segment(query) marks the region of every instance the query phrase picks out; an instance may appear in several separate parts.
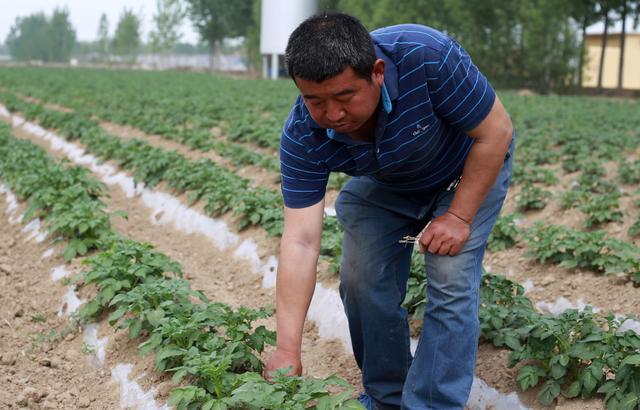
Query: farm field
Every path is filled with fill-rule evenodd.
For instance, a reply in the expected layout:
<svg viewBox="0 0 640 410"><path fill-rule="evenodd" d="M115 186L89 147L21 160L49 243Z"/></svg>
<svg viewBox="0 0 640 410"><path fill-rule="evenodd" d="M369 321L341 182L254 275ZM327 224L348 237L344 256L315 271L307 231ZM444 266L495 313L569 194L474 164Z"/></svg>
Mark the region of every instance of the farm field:
<svg viewBox="0 0 640 410"><path fill-rule="evenodd" d="M273 277L282 225L277 152L280 130L297 92L289 81L240 80L192 73L0 68L0 182L3 196L0 200L0 279L4 290L0 305L0 404L14 408L86 408L145 407L131 396L151 404L153 388L158 406L225 408L359 408L352 398L360 391L359 372L348 350L336 290L341 230L331 211L337 193L348 177L336 175L330 180L317 290L303 344L304 378L267 383L258 375L273 343L275 326ZM640 102L499 92L516 128L517 144L511 190L485 256L486 275L481 288L481 336L476 384L469 408L526 406L535 409L634 409L640 405L640 303ZM424 302L425 271L416 256L406 301L417 336ZM128 380L138 380L143 390L125 397L118 392L131 390L116 380L124 362L132 365ZM504 395L487 402L480 380ZM57 313L74 307L71 286L83 302L71 316Z"/></svg>

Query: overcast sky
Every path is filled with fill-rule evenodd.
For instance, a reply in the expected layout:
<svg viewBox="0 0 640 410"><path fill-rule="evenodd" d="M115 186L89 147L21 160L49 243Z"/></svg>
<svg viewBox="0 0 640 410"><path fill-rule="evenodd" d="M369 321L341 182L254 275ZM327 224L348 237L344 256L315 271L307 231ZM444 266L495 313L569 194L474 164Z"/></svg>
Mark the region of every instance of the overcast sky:
<svg viewBox="0 0 640 410"><path fill-rule="evenodd" d="M145 42L152 25L152 17L156 10L156 0L105 0L101 1L93 0L0 0L0 43L4 43L12 25L14 24L16 17L24 17L36 12L43 11L49 16L56 6L66 6L70 12L70 18L75 29L78 40L85 41L95 40L100 17L102 13L106 13L109 21L110 34L112 35L123 8L133 9L142 19L142 35ZM185 19L181 30L183 34L182 41L194 43L198 41L198 36L192 28L189 20Z"/></svg>

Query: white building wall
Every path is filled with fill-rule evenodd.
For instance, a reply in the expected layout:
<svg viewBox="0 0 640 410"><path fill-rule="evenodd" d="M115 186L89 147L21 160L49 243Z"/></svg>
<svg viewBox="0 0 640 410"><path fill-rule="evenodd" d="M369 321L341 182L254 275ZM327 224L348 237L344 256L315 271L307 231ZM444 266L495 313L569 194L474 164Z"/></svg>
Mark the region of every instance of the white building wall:
<svg viewBox="0 0 640 410"><path fill-rule="evenodd" d="M271 78L277 78L278 70L278 56L284 54L289 36L298 25L307 18L316 13L318 9L318 0L262 0L261 13L260 53L264 56L270 56L270 58L263 58L263 65L267 65L270 60L272 65L263 67L263 75L266 77L269 73Z"/></svg>

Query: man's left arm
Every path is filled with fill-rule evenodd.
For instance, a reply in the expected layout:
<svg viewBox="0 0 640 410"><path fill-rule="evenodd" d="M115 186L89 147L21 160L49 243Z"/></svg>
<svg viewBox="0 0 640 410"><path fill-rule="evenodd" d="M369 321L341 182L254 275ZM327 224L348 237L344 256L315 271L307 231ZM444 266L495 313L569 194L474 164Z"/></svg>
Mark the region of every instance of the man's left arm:
<svg viewBox="0 0 640 410"><path fill-rule="evenodd" d="M475 140L466 160L462 174L462 178L447 212L439 217L434 218L420 239L421 250L442 255L454 255L459 253L469 237L471 224L479 208L493 185L500 171L510 144L513 130L510 118L497 95L488 115L475 127L465 133Z"/></svg>

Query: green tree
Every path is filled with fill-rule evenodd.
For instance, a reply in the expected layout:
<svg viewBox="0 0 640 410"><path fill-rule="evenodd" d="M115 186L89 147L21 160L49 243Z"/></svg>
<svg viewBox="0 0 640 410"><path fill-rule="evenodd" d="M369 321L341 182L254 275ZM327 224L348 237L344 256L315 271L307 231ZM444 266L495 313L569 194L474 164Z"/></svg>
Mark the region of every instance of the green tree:
<svg viewBox="0 0 640 410"><path fill-rule="evenodd" d="M107 57L109 53L109 45L110 41L109 34L109 24L107 16L104 12L100 18L99 25L97 33L97 45L98 53L102 61L106 61Z"/></svg>
<svg viewBox="0 0 640 410"><path fill-rule="evenodd" d="M75 31L72 26L69 19L69 12L65 9L56 8L51 18L47 17L42 11L23 18L18 17L10 30L6 43L12 58L23 61L32 60L63 62L68 61L76 41Z"/></svg>
<svg viewBox="0 0 640 410"><path fill-rule="evenodd" d="M11 28L6 41L7 46L13 59L24 61L27 60L36 60L47 61L48 57L47 26L48 22L46 16L40 12L23 18L17 17L14 24Z"/></svg>
<svg viewBox="0 0 640 410"><path fill-rule="evenodd" d="M73 48L76 42L76 33L69 19L69 12L67 8L60 9L56 8L53 13L48 25L48 44L49 61L62 62L68 62L70 58Z"/></svg>
<svg viewBox="0 0 640 410"><path fill-rule="evenodd" d="M519 86L529 87L544 92L555 89L570 87L574 82L580 51L576 34L576 26L570 15L570 4L563 0L526 0L520 10L519 23L517 27L519 32L519 66L517 70L512 72L513 85L517 85L517 79L520 75L523 80Z"/></svg>
<svg viewBox="0 0 640 410"><path fill-rule="evenodd" d="M319 10L322 11L332 11L339 10L339 0L319 0Z"/></svg>
<svg viewBox="0 0 640 410"><path fill-rule="evenodd" d="M577 83L581 88L583 81L583 75L586 51L586 32L587 28L598 20L598 0L571 0L569 5L571 17L579 24L581 32L580 39L580 50L578 68L577 67L578 77Z"/></svg>
<svg viewBox="0 0 640 410"><path fill-rule="evenodd" d="M134 62L140 49L141 44L140 31L141 22L139 17L131 10L125 8L122 12L115 31L112 43L112 49L115 54L124 57L127 62Z"/></svg>
<svg viewBox="0 0 640 410"><path fill-rule="evenodd" d="M197 44L192 44L183 42L179 42L173 47L173 52L180 54L202 54L207 52L208 50L207 46L201 43Z"/></svg>
<svg viewBox="0 0 640 410"><path fill-rule="evenodd" d="M180 0L157 0L156 5L157 8L156 13L153 17L154 27L149 36L151 49L154 52L165 53L173 49L183 35L179 31L179 27L186 15L186 13Z"/></svg>
<svg viewBox="0 0 640 410"><path fill-rule="evenodd" d="M261 0L252 0L251 24L247 27L246 38L247 59L250 67L259 69L261 67L262 61L260 53L260 40L261 18Z"/></svg>
<svg viewBox="0 0 640 410"><path fill-rule="evenodd" d="M464 9L467 5L461 0L451 0L444 2L437 2L433 0L408 0L400 2L391 0L374 0L370 1L358 0L325 0L320 2L321 9L343 11L358 17L366 27L372 30L379 27L405 23L412 23L425 24L442 30L446 27L453 27L455 24L446 24L444 20L451 19L451 14L457 10ZM456 25L463 21L462 17L456 19Z"/></svg>
<svg viewBox="0 0 640 410"><path fill-rule="evenodd" d="M603 20L604 30L602 37L598 76L597 89L600 94L603 89L603 76L605 56L608 40L609 27L616 21L612 17L612 13L619 5L619 0L601 0L599 3L599 17Z"/></svg>
<svg viewBox="0 0 640 410"><path fill-rule="evenodd" d="M188 12L193 25L203 41L209 45L211 60L210 59L211 67L215 67L215 57L222 41L226 37L234 37L246 35L252 20L247 17L252 15L253 0L238 0L234 1L222 0L186 0L188 4Z"/></svg>
<svg viewBox="0 0 640 410"><path fill-rule="evenodd" d="M457 0L450 3L438 13L434 13L434 23L438 29L445 31L463 45L473 58L475 64L496 84L504 86L515 86L516 82L525 83L522 72L524 64L523 59L523 49L526 38L525 26L522 22L522 14L525 1L515 1L489 0L485 2L465 2Z"/></svg>
<svg viewBox="0 0 640 410"><path fill-rule="evenodd" d="M321 0L321 7L347 12L356 16L370 29L401 23L417 23L431 26L450 35L463 45L473 58L474 62L490 79L494 85L506 87L530 87L543 91L568 86L575 75L579 52L576 42L575 24L572 19L571 10L566 1L558 0L490 0L479 2L460 0L437 1L433 0L408 0L400 2L393 0Z"/></svg>
<svg viewBox="0 0 640 410"><path fill-rule="evenodd" d="M373 0L369 1L365 0L342 0L333 3L337 3L337 7L340 11L348 13L358 18L370 30L377 28L378 24L375 20L374 13L374 9L377 7L383 7L381 0Z"/></svg>
<svg viewBox="0 0 640 410"><path fill-rule="evenodd" d="M627 0L623 0L621 6L620 10L620 14L622 25L620 44L620 51L618 73L618 82L617 87L620 91L623 87L623 77L624 61L625 51L626 29L626 22L629 10L629 3Z"/></svg>
<svg viewBox="0 0 640 410"><path fill-rule="evenodd" d="M627 22L628 18L633 18L633 26L635 30L638 26L640 15L640 1L636 0L621 0L618 10L622 24L620 44L620 52L618 74L618 83L617 87L620 91L623 87L624 57L625 59L625 44L627 28Z"/></svg>

